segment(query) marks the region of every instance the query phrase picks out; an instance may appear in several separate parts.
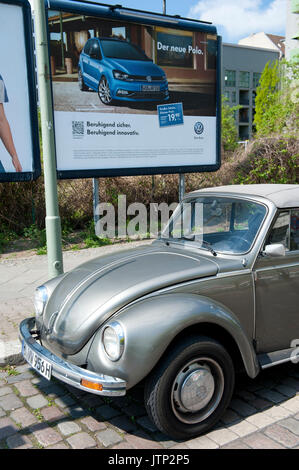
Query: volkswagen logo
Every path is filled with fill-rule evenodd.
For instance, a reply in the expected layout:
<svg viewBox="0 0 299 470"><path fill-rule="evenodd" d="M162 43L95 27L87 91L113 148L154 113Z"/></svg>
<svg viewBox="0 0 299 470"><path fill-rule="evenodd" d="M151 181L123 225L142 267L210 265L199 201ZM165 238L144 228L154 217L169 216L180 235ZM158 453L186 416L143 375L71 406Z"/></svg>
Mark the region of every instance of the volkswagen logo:
<svg viewBox="0 0 299 470"><path fill-rule="evenodd" d="M204 127L202 123L200 122L196 122L194 126L194 130L197 135L199 135L203 133L204 129Z"/></svg>
<svg viewBox="0 0 299 470"><path fill-rule="evenodd" d="M149 83L150 82L152 81L152 77L151 76L147 76L146 79Z"/></svg>

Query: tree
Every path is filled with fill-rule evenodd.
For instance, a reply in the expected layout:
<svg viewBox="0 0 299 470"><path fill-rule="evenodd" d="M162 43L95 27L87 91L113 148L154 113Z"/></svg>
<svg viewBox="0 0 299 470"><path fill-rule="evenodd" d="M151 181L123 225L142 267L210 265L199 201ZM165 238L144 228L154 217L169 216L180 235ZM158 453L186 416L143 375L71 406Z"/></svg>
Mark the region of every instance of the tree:
<svg viewBox="0 0 299 470"><path fill-rule="evenodd" d="M299 69L298 65L289 63L285 61L280 62L276 61L271 64L268 62L264 68L258 88L255 103L255 114L254 123L256 127L257 136L267 136L274 133L288 132L292 134L298 132L298 88Z"/></svg>
<svg viewBox="0 0 299 470"><path fill-rule="evenodd" d="M228 104L228 99L222 96L221 121L222 146L225 151L233 151L238 145L238 133L235 118L235 111L241 107L237 106L230 107Z"/></svg>

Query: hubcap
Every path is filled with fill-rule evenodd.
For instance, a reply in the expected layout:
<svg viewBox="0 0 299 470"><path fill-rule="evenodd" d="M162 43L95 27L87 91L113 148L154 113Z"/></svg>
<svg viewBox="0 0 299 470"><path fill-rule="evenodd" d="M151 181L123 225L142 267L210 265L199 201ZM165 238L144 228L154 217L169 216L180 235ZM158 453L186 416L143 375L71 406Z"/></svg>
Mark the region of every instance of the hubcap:
<svg viewBox="0 0 299 470"><path fill-rule="evenodd" d="M171 400L172 408L176 416L184 423L193 424L202 421L212 414L218 405L223 394L224 384L224 379L222 370L219 364L211 358L199 358L188 363L180 370L175 379L172 387Z"/></svg>

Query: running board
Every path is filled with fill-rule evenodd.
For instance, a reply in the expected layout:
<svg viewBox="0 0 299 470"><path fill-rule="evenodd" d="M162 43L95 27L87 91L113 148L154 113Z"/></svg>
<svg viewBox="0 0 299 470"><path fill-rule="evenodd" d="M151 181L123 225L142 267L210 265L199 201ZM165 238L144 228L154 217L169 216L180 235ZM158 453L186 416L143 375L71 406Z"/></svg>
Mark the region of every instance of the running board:
<svg viewBox="0 0 299 470"><path fill-rule="evenodd" d="M289 348L287 349L281 350L268 353L263 353L258 355L257 358L262 369L264 369L281 364L291 361L298 363L299 361L299 348Z"/></svg>

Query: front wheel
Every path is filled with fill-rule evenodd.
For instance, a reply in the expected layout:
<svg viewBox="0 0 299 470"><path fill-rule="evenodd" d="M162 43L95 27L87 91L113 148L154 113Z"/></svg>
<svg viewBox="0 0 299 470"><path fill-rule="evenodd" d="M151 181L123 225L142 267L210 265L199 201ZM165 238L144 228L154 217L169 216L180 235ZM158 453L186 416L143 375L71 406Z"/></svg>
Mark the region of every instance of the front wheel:
<svg viewBox="0 0 299 470"><path fill-rule="evenodd" d="M234 368L231 358L223 346L212 338L202 337L192 337L180 342L154 370L147 380L145 387L145 405L151 419L160 430L174 439L189 439L206 432L221 418L231 399L234 387Z"/></svg>
<svg viewBox="0 0 299 470"><path fill-rule="evenodd" d="M104 77L102 77L99 83L98 90L98 94L100 99L102 103L106 105L109 105L113 102L110 89L107 79Z"/></svg>

